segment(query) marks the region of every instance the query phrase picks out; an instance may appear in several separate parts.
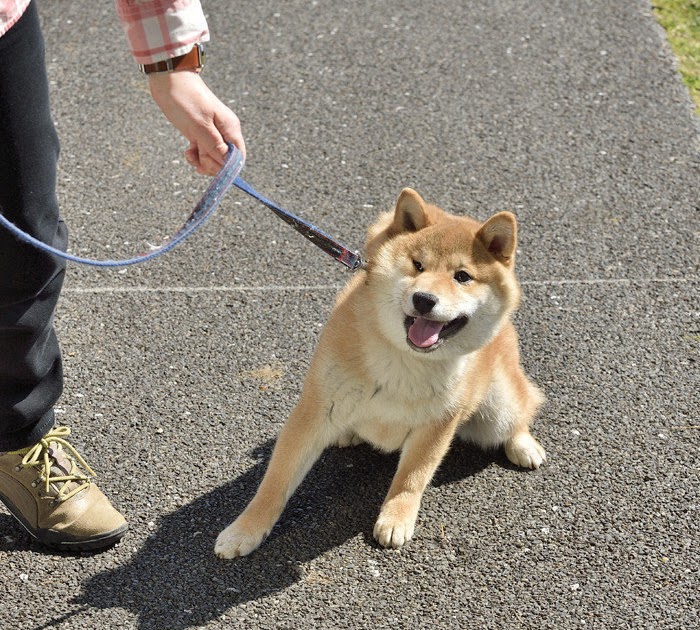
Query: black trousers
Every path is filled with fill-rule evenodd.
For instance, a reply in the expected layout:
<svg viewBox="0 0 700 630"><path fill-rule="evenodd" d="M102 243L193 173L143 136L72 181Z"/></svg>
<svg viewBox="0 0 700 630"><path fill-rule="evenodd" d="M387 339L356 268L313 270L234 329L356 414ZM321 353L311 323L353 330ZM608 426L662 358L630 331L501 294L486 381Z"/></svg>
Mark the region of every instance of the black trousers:
<svg viewBox="0 0 700 630"><path fill-rule="evenodd" d="M14 450L34 443L50 430L54 422L54 405L62 393L63 381L60 351L53 325L53 315L65 274L65 262L22 243L0 226L0 451ZM59 143L49 109L49 96L44 55L44 42L34 1L22 17L0 40L0 212L30 234L58 248L66 249L68 232L60 218L55 191Z"/></svg>

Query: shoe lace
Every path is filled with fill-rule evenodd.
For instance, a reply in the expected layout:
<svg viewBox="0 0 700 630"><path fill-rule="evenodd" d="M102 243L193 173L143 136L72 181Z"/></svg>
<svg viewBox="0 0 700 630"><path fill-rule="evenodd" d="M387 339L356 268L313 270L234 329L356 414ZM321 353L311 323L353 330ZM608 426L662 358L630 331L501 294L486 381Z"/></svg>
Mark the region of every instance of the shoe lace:
<svg viewBox="0 0 700 630"><path fill-rule="evenodd" d="M23 468L33 467L40 470L40 480L44 484L46 494L40 497L52 500L56 503L60 503L75 495L91 483L91 477L96 477L95 473L71 444L65 439L71 432L69 427L57 427L48 432L41 440L24 452L20 465ZM78 467L76 461L89 473L90 477L82 473Z"/></svg>

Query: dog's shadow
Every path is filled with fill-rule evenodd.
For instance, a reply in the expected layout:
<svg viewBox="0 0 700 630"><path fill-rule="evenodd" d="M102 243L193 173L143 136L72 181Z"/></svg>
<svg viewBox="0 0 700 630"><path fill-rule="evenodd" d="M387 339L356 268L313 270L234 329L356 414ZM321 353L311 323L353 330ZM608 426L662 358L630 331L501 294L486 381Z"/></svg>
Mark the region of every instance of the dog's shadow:
<svg viewBox="0 0 700 630"><path fill-rule="evenodd" d="M205 624L236 605L281 591L303 578L303 565L359 534L371 545L373 524L399 458L381 454L364 445L345 449L328 449L292 498L269 538L252 555L231 561L221 561L213 553L214 538L245 506L256 490L268 461L272 446L270 441L259 449L259 464L238 478L214 490L161 519L155 532L126 564L94 576L72 602L80 608L127 608L137 615L140 628L183 628ZM432 483L439 486L469 477L501 458L456 441Z"/></svg>

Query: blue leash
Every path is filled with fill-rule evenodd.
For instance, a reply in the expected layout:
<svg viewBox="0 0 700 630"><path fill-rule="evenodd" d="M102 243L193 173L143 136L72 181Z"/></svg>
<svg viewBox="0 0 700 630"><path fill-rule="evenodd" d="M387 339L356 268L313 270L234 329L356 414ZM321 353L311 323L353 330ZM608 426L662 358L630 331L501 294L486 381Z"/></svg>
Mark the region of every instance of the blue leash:
<svg viewBox="0 0 700 630"><path fill-rule="evenodd" d="M243 156L239 150L229 152L226 161L207 189L189 217L178 231L162 245L149 252L141 254L131 258L120 260L98 260L76 256L53 247L39 240L23 231L0 214L0 223L22 240L42 250L73 262L100 267L118 267L140 263L154 258L171 250L183 241L199 227L213 214L225 193L243 168Z"/></svg>
<svg viewBox="0 0 700 630"><path fill-rule="evenodd" d="M189 217L178 231L162 245L148 252L124 260L99 260L76 256L53 247L28 234L15 225L0 213L0 223L20 239L42 250L70 261L82 264L101 267L120 267L145 262L163 254L171 250L181 243L196 230L213 214L227 190L233 185L262 203L295 229L335 259L354 271L366 265L358 253L351 251L315 226L285 210L259 193L239 176L244 164L243 154L230 143L230 151L224 164L211 183Z"/></svg>
<svg viewBox="0 0 700 630"><path fill-rule="evenodd" d="M232 184L254 198L274 212L280 218L336 260L353 271L363 268L367 265L358 252L352 251L312 224L300 218L279 206L259 193L243 179L237 177Z"/></svg>

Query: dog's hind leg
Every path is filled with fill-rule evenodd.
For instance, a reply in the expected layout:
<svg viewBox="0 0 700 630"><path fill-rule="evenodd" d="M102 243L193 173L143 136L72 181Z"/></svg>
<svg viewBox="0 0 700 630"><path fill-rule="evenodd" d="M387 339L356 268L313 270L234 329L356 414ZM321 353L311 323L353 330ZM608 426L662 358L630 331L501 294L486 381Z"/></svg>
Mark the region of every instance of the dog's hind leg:
<svg viewBox="0 0 700 630"><path fill-rule="evenodd" d="M506 455L513 464L526 468L537 469L546 461L545 451L530 433L530 427L539 408L544 401L544 396L540 391L526 376L520 367L510 373L503 372L496 375L484 399L477 410L468 421L459 428L458 435L464 440L475 443L485 449L504 447Z"/></svg>
<svg viewBox="0 0 700 630"><path fill-rule="evenodd" d="M339 436L330 425L324 422L317 401L307 402L303 397L283 427L275 446L266 472L259 488L244 512L218 536L215 546L215 552L219 557L228 559L249 554L259 546L268 535L279 518L288 500L326 447Z"/></svg>
<svg viewBox="0 0 700 630"><path fill-rule="evenodd" d="M505 444L505 451L508 458L512 463L523 468L536 469L540 467L546 460L546 454L544 449L535 439L528 430L523 430L512 435Z"/></svg>

